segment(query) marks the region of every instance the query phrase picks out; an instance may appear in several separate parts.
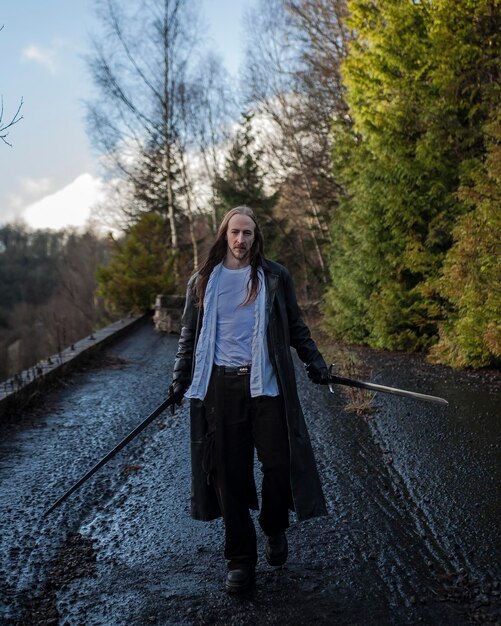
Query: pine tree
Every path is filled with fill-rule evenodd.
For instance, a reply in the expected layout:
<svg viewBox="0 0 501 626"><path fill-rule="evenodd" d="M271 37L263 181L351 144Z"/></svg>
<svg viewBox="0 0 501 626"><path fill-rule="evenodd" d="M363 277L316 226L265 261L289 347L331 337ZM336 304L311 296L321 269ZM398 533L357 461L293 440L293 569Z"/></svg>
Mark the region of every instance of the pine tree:
<svg viewBox="0 0 501 626"><path fill-rule="evenodd" d="M265 177L261 164L262 151L255 146L255 139L252 127L253 114L245 114L242 127L237 133L226 159L222 176L218 176L215 181L216 203L218 221L229 210L237 206L246 205L252 208L257 214L263 233L268 253L276 248L278 241L279 234L276 229L277 223L273 216L273 209L278 199L278 193L270 193L266 190Z"/></svg>
<svg viewBox="0 0 501 626"><path fill-rule="evenodd" d="M433 351L433 357L451 365L480 367L499 363L501 358L501 240L501 115L499 109L501 98L501 2L485 0L456 3L451 0L442 0L437 10L433 34L437 57L448 52L449 56L436 66L435 82L446 85L449 92L456 94L460 102L457 117L461 142L457 142L457 151L460 158L460 184L457 197L463 204L466 213L458 219L453 231L454 244L447 254L439 280L435 284L437 293L445 300L445 314L440 326L440 341Z"/></svg>
<svg viewBox="0 0 501 626"><path fill-rule="evenodd" d="M327 309L333 328L338 327L351 339L366 341L373 346L397 349L414 349L426 346L434 333L427 320L425 299L418 289L423 278L435 269L436 258L427 245L428 227L445 205L441 200L430 202L427 176L417 158L418 144L426 130L423 118L424 103L433 95L425 79L429 70L427 25L428 13L423 7L391 0L383 3L360 0L351 3L350 24L357 34L343 69L353 127L348 129L342 120L335 125L335 168L347 191L334 218L332 264L333 289L329 292Z"/></svg>
<svg viewBox="0 0 501 626"><path fill-rule="evenodd" d="M331 267L333 286L327 295L326 309L332 329L351 339L390 349L424 349L435 342L438 325L447 313L446 290L437 289L437 281L451 243L454 224L470 210L463 194L457 194L461 179L486 156L482 128L496 101L492 96L501 56L495 34L499 29L499 3L443 0L423 0L415 2L352 0L350 25L356 35L343 68L352 125L338 119L334 126L335 147L334 154L335 170L346 191L333 220L333 245Z"/></svg>
<svg viewBox="0 0 501 626"><path fill-rule="evenodd" d="M226 159L222 176L216 177L215 189L217 200L219 218L230 209L240 205L247 205L253 208L262 207L268 214L277 199L272 195L266 195L265 188L264 175L261 166L262 151L255 146L255 139L252 127L253 114L245 114L242 125L235 137Z"/></svg>
<svg viewBox="0 0 501 626"><path fill-rule="evenodd" d="M97 276L99 288L98 292L104 299L109 310L114 313L123 314L131 312L142 312L150 309L158 293L166 294L173 293L175 286L175 279L172 270L175 258L169 245L170 235L167 221L155 213L146 213L128 230L123 239L113 240L114 247L109 264L98 269Z"/></svg>
<svg viewBox="0 0 501 626"><path fill-rule="evenodd" d="M451 306L450 314L440 327L440 342L432 349L432 358L459 367L469 366L478 367L499 364L501 360L501 149L501 114L497 112L496 118L485 127L488 144L487 159L470 176L470 180L461 187L460 194L463 200L471 205L472 209L459 220L454 230L455 242L447 256L439 283L439 289Z"/></svg>

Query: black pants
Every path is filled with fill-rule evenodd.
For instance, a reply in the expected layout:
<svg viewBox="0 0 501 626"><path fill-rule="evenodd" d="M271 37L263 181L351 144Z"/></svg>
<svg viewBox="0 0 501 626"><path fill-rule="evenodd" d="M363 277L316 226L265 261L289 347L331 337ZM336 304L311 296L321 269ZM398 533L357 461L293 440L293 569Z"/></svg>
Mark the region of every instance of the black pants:
<svg viewBox="0 0 501 626"><path fill-rule="evenodd" d="M265 534L270 536L285 530L289 524L288 510L293 508L290 481L290 460L287 430L282 398L263 396L251 398L249 389L250 375L226 374L222 368L214 367L206 398L204 402L208 424L208 446L212 447L211 459L208 463L209 480L214 482L225 525L225 555L230 569L243 565L255 566L257 558L255 529L249 510L251 496L248 491L255 493L253 476L254 448L257 452L263 474L259 523Z"/></svg>

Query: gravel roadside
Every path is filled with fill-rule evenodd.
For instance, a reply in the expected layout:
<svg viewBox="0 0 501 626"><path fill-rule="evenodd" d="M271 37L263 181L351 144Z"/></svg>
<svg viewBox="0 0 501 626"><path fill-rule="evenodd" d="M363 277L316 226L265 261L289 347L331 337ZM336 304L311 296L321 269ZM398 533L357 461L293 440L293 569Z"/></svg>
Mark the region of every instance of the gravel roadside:
<svg viewBox="0 0 501 626"><path fill-rule="evenodd" d="M289 533L290 559L284 568L271 569L264 560L264 538L259 534L260 552L255 589L241 597L229 597L223 590L225 564L222 554L223 529L220 519L204 525L189 518L189 435L187 406L162 416L47 519L40 519L45 508L164 399L178 338L158 335L148 324L116 344L95 367L71 376L64 386L48 395L44 404L14 424L3 426L0 446L1 536L0 622L7 624L115 625L172 624L437 624L500 623L498 553L491 547L496 518L471 495L462 503L465 509L492 516L483 526L483 536L473 538L470 525L457 522L458 473L439 471L451 452L433 426L442 414L407 403L393 404L377 399L373 417L363 418L344 412L342 394L330 395L326 389L310 385L298 364L298 385L328 502L329 516L299 524L292 520ZM435 372L446 379L451 393L463 379L407 359L414 371L412 387L428 393ZM386 377L403 364L396 355L391 363L373 363ZM500 401L501 385L495 383L491 391ZM445 433L453 424L441 421ZM493 456L486 455L482 463L492 463ZM424 446L434 454L423 455Z"/></svg>

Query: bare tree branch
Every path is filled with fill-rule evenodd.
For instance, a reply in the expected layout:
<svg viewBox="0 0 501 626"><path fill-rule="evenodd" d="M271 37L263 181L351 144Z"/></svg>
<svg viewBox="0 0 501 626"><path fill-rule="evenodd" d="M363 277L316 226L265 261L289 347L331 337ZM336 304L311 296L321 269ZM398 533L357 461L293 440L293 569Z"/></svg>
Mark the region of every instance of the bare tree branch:
<svg viewBox="0 0 501 626"><path fill-rule="evenodd" d="M13 146L6 138L9 134L9 129L23 119L23 117L20 113L23 103L23 99L22 97L15 114L10 121L4 124L3 121L4 109L3 96L1 96L0 113L0 138L6 145Z"/></svg>
<svg viewBox="0 0 501 626"><path fill-rule="evenodd" d="M3 142L5 144L12 147L12 144L6 139L9 134L9 130L16 124L24 118L20 113L23 103L23 98L21 98L20 102L16 111L12 118L7 122L3 122L4 113L4 109L3 94L0 98L0 138ZM0 32L3 30L4 26L3 24L0 28Z"/></svg>
<svg viewBox="0 0 501 626"><path fill-rule="evenodd" d="M186 184L187 171L184 167L187 125L182 122L185 107L181 102L191 91L189 85L194 64L191 58L199 41L198 24L194 10L197 0L145 0L140 3L123 4L116 0L98 0L97 7L106 32L102 38L93 42L94 48L89 60L89 69L101 96L89 104L87 117L90 131L99 148L106 156L106 163L112 172L123 176L131 183L127 188L132 191L131 201L124 211L127 218L150 210L162 214L169 223L172 252L177 253L179 249L179 225L185 217L183 207L192 206L186 193L190 186Z"/></svg>
<svg viewBox="0 0 501 626"><path fill-rule="evenodd" d="M270 164L278 173L278 183L300 185L302 202L306 207L303 219L310 236L323 279L328 281L328 270L323 254L323 244L330 239L329 223L339 189L332 172L330 131L333 118L346 110L340 72L340 66L346 52L345 45L346 36L342 20L346 12L344 0L261 0L258 7L249 14L248 27L249 40L246 69L246 82L249 101L272 127L266 138L266 148L271 157Z"/></svg>

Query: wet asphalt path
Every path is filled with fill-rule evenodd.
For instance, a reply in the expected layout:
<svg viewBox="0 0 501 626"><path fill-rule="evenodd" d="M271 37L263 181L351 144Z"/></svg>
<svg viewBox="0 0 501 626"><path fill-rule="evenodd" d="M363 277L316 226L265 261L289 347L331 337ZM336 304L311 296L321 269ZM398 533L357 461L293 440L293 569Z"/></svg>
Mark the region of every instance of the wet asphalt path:
<svg viewBox="0 0 501 626"><path fill-rule="evenodd" d="M19 421L1 427L0 456L0 624L128 625L156 624L437 624L500 623L499 461L501 378L457 373L445 368L431 368L415 357L361 353L382 382L449 397L450 409L379 395L373 417L363 418L344 413L342 397L310 384L298 367L299 389L328 502L329 516L297 525L293 519L289 533L290 557L286 567L273 569L260 557L255 590L241 597L229 597L222 591L226 565L222 556L222 521L205 524L189 518L189 434L187 405L173 416L166 412L47 519L40 516L52 502L165 398L178 338L157 335L148 323L107 351L107 359L65 381L65 386L47 395L43 406L32 410ZM261 556L265 544L258 532Z"/></svg>

